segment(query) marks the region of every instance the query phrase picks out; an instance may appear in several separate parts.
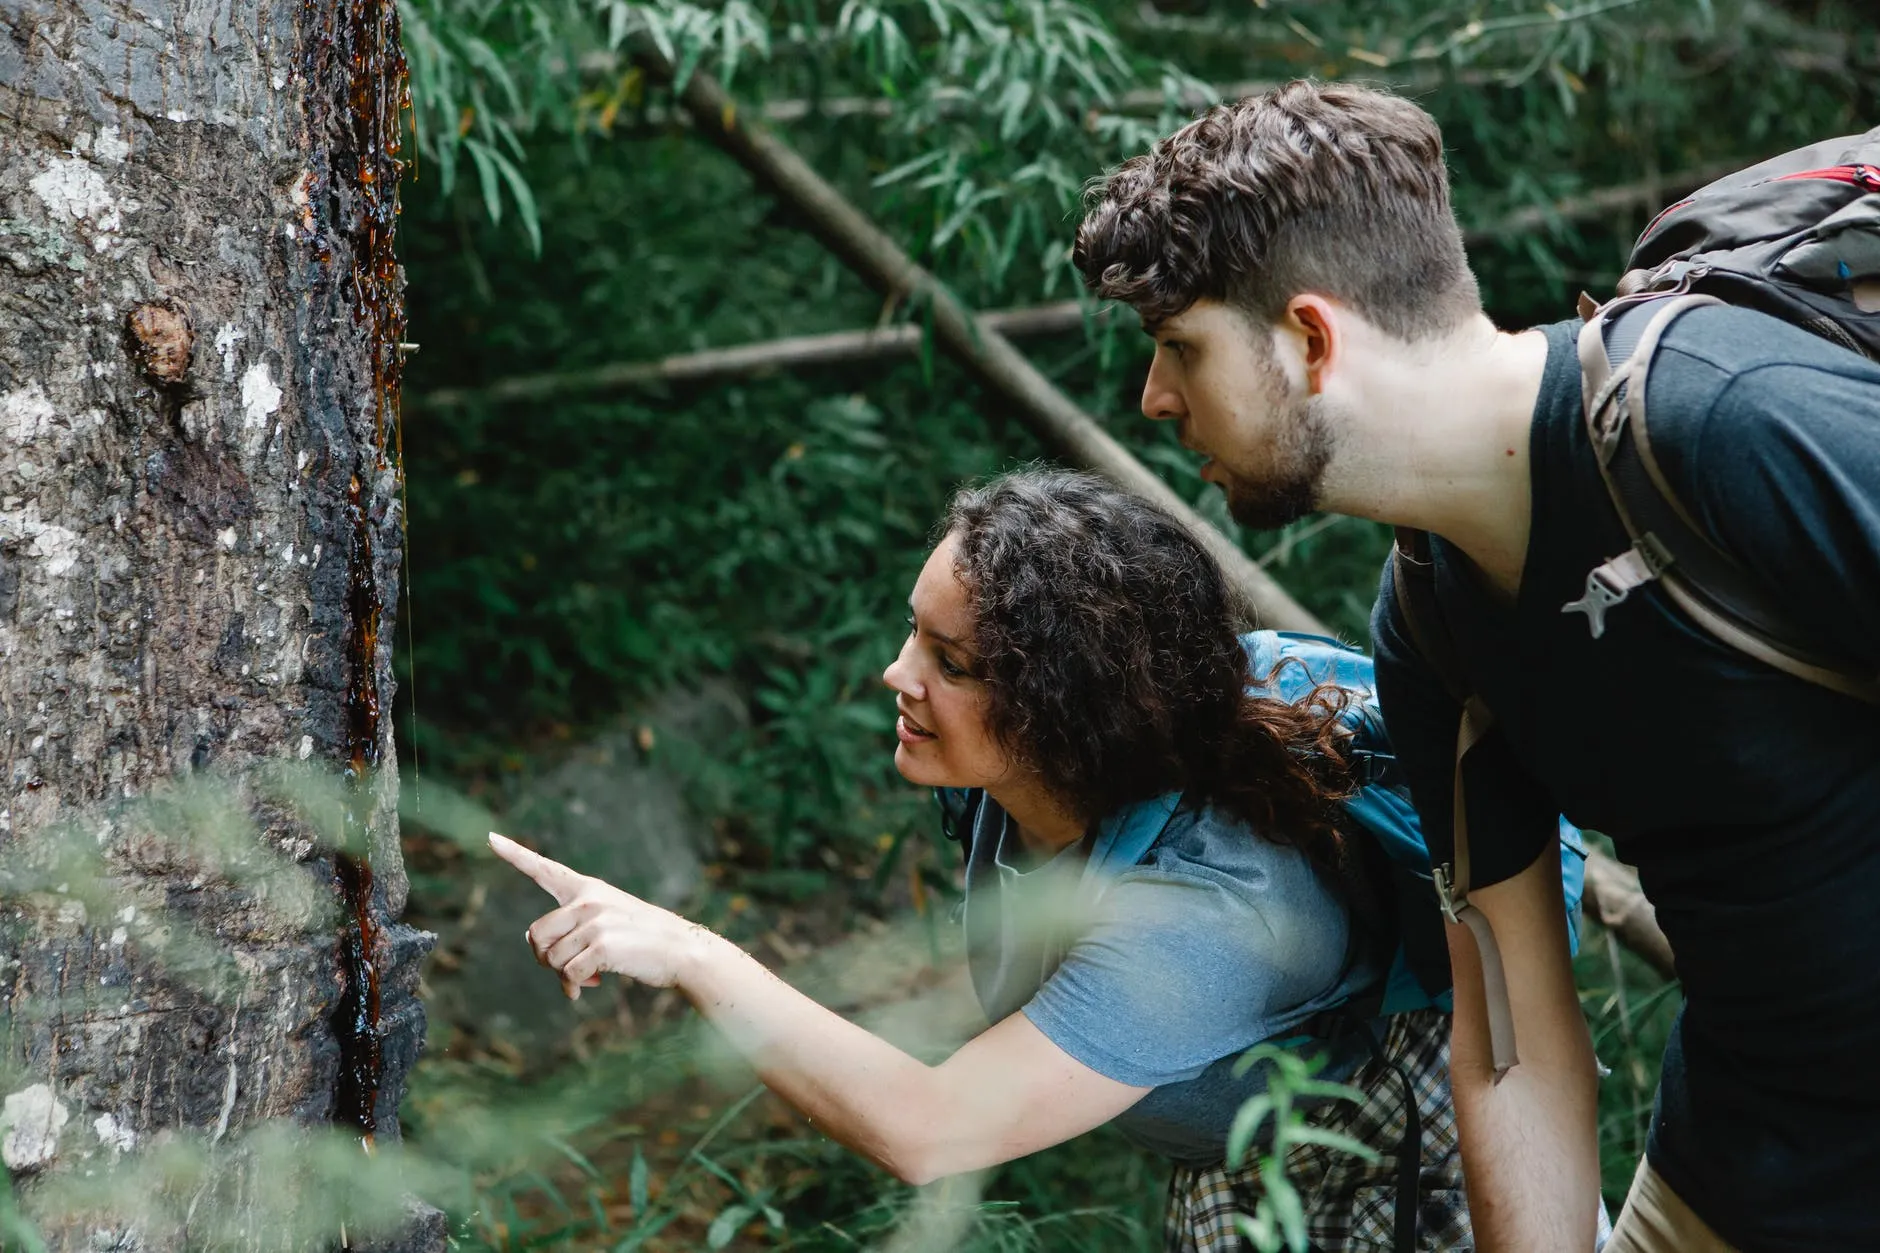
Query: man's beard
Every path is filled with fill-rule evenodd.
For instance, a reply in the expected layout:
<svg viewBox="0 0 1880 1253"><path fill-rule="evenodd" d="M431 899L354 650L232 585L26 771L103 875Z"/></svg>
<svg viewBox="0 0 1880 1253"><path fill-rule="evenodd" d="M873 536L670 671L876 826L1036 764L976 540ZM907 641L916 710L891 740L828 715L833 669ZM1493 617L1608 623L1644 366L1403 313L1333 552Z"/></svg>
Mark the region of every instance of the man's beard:
<svg viewBox="0 0 1880 1253"><path fill-rule="evenodd" d="M1272 419L1276 434L1267 463L1257 474L1223 456L1215 457L1215 475L1221 481L1230 515L1242 526L1257 530L1278 529L1318 509L1322 484L1336 441L1322 396L1288 396L1273 412Z"/></svg>

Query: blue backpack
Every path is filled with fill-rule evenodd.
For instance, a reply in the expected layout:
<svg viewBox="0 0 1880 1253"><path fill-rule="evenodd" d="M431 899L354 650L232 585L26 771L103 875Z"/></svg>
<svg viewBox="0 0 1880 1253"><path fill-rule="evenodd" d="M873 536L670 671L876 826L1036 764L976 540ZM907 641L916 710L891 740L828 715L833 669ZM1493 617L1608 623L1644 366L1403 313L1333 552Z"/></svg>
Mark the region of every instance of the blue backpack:
<svg viewBox="0 0 1880 1253"><path fill-rule="evenodd" d="M1360 650L1321 636L1257 630L1241 636L1254 680L1252 691L1297 704L1323 684L1334 684L1353 694L1340 719L1354 734L1351 753L1362 786L1345 804L1348 834L1369 837L1382 857L1360 857L1362 862L1387 868L1374 887L1397 931L1389 969L1375 1005L1353 1006L1365 1014L1392 1014L1433 1006L1448 1012L1452 1000L1447 943L1426 842L1390 745L1377 703L1372 659ZM1119 871L1142 862L1181 803L1182 793L1171 792L1124 808L1101 822L1089 852L1087 875ZM1560 819L1561 864L1570 948L1577 953L1586 851L1578 829ZM949 823L964 817L968 793L942 788L939 800Z"/></svg>

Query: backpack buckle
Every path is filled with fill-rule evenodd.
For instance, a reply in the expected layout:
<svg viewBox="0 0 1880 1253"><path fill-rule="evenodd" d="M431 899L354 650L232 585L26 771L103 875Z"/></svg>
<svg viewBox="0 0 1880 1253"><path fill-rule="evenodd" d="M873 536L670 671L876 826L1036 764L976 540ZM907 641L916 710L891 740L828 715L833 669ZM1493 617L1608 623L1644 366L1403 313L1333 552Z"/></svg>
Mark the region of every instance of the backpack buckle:
<svg viewBox="0 0 1880 1253"><path fill-rule="evenodd" d="M1603 637L1606 611L1628 599L1631 590L1654 580L1671 564L1671 555L1653 535L1646 533L1626 551L1594 568L1588 575L1583 596L1562 606L1562 613L1582 613L1586 615L1592 639Z"/></svg>
<svg viewBox="0 0 1880 1253"><path fill-rule="evenodd" d="M1432 867L1432 878L1441 913L1447 921L1453 924L1460 923L1458 904L1453 895L1453 866L1451 862Z"/></svg>

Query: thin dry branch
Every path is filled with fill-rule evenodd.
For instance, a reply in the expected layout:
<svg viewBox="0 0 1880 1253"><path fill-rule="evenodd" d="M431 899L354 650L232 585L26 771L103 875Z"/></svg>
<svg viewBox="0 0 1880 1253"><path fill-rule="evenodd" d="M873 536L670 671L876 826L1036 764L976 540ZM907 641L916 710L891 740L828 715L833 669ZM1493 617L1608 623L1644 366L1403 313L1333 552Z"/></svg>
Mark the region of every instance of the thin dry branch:
<svg viewBox="0 0 1880 1253"><path fill-rule="evenodd" d="M678 94L696 129L732 156L759 181L795 209L816 236L866 280L892 297L927 312L938 344L985 385L1011 402L1018 417L1038 438L1070 461L1100 472L1128 490L1156 502L1182 520L1221 565L1243 606L1263 624L1284 629L1325 632L1324 626L1238 548L1128 452L1017 351L999 327L977 315L771 132L741 116L736 104L711 76L695 71ZM670 82L673 67L647 42L640 43L635 53L652 77Z"/></svg>
<svg viewBox="0 0 1880 1253"><path fill-rule="evenodd" d="M1550 204L1526 206L1511 212L1493 222L1464 232L1465 244L1470 248L1566 222L1596 219L1627 210L1660 208L1675 197L1756 162L1762 158L1734 158L1567 197Z"/></svg>
<svg viewBox="0 0 1880 1253"><path fill-rule="evenodd" d="M567 394L709 382L792 369L916 355L925 333L917 324L894 324L862 330L790 337L670 356L658 360L609 364L594 369L513 377L478 388L444 389L406 399L407 411L428 411L457 407L470 402L498 403L542 400ZM1012 338L1064 332L1082 327L1086 320L1106 313L1072 300L1050 304L989 312L980 316L983 323Z"/></svg>

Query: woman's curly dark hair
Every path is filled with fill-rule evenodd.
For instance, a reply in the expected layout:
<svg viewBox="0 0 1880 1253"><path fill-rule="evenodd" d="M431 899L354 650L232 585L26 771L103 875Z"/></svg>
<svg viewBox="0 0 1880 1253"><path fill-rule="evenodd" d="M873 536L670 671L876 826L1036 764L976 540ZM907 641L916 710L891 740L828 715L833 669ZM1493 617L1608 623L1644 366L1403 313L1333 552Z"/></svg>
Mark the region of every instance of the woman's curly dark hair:
<svg viewBox="0 0 1880 1253"><path fill-rule="evenodd" d="M1334 872L1346 869L1346 850L1336 822L1339 802L1353 787L1339 715L1346 701L1342 689L1324 686L1300 704L1247 695L1250 663L1237 638L1236 614L1222 570L1185 527L1167 512L1090 474L1025 469L958 492L946 512L942 532L956 541L955 565L972 606L974 643L988 694L991 731L1014 759L1031 768L1088 823L1124 806L1175 789L1234 814L1274 841L1300 846L1318 864Z"/></svg>

